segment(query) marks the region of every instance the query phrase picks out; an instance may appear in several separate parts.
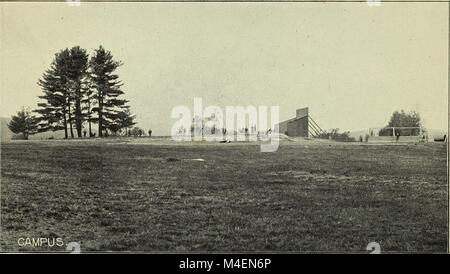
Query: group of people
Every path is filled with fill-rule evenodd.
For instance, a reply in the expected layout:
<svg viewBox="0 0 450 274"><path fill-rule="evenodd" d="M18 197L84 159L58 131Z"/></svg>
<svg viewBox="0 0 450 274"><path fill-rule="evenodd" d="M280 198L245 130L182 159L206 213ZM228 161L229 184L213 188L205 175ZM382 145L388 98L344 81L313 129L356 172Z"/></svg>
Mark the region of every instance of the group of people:
<svg viewBox="0 0 450 274"><path fill-rule="evenodd" d="M140 136L144 135L144 131L140 129L136 135L140 137ZM107 130L105 130L103 135L104 137L108 137L109 133L109 131ZM126 133L127 136L131 136L132 135L131 130L128 130ZM152 134L152 130L150 128L148 131L148 135L150 138ZM83 130L83 135L86 139L87 135L87 130ZM95 137L96 135L95 131L93 134L91 131L90 136L91 137Z"/></svg>

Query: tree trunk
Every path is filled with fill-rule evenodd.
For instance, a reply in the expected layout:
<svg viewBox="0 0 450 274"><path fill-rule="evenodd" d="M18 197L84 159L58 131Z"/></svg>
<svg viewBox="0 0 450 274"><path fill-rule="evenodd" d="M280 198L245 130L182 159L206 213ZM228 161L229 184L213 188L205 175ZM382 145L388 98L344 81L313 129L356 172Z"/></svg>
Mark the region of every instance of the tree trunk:
<svg viewBox="0 0 450 274"><path fill-rule="evenodd" d="M82 127L81 110L81 103L79 99L76 100L75 109L75 117L76 129L78 138L81 138L82 136Z"/></svg>
<svg viewBox="0 0 450 274"><path fill-rule="evenodd" d="M89 133L89 137L92 137L91 120L91 109L90 98L88 98L88 121Z"/></svg>
<svg viewBox="0 0 450 274"><path fill-rule="evenodd" d="M73 129L72 121L71 120L73 119L69 118L70 130L71 137L73 140L74 136ZM69 111L69 115L70 117L70 113Z"/></svg>
<svg viewBox="0 0 450 274"><path fill-rule="evenodd" d="M100 98L99 101L99 107L98 114L99 112L98 116L99 114L98 121L98 131L99 137L101 137L103 136L102 129L103 131L103 127L102 123L103 123L102 117L103 119L102 114L102 109L103 105L102 98Z"/></svg>
<svg viewBox="0 0 450 274"><path fill-rule="evenodd" d="M65 137L65 139L68 139L67 122L66 113L66 109L64 105L63 110L63 122Z"/></svg>
<svg viewBox="0 0 450 274"><path fill-rule="evenodd" d="M75 108L75 117L76 127L78 138L81 138L82 136L82 119L81 102L80 85L78 82L77 91L76 89Z"/></svg>
<svg viewBox="0 0 450 274"><path fill-rule="evenodd" d="M68 104L68 114L69 122L71 137L73 140L74 136L72 122L71 110L70 101L69 99Z"/></svg>
<svg viewBox="0 0 450 274"><path fill-rule="evenodd" d="M89 137L92 137L92 133L91 122L91 117L89 112L88 122L89 130Z"/></svg>

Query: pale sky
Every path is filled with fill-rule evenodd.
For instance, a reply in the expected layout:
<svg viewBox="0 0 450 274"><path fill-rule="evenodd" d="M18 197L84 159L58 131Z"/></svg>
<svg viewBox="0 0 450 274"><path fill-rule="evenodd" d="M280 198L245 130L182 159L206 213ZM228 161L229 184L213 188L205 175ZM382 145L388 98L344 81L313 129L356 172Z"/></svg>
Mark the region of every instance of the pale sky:
<svg viewBox="0 0 450 274"><path fill-rule="evenodd" d="M448 107L448 3L383 3L372 8L365 3L82 3L80 7L71 7L64 3L1 3L0 116L9 117L22 107L36 108L37 98L42 92L36 83L51 62L55 53L65 48L78 45L91 52L101 44L125 64L117 71L124 84L123 89L140 126L146 130L151 127L156 135L169 134L171 126L177 120L170 117L172 108L183 104L193 109L194 97L202 97L204 106L213 105L221 106L276 105L280 107L280 121L294 117L296 108L308 106L312 117L323 129L359 130L386 125L393 111L401 109L419 111L427 128L447 129Z"/></svg>

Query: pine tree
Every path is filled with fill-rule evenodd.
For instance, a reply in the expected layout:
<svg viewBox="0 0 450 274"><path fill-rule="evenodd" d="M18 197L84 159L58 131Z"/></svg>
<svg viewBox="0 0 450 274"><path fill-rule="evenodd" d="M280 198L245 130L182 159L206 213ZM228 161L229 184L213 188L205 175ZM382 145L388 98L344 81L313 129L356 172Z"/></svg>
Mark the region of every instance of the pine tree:
<svg viewBox="0 0 450 274"><path fill-rule="evenodd" d="M65 49L56 54L50 69L46 71L38 83L45 94L38 97L46 101L38 104L38 108L35 112L40 113L39 122L39 131L58 130L65 129L65 138L68 138L67 127L69 126L71 138L74 138L73 127L74 122L78 137L82 137L82 125L84 118L82 103L88 82L87 74L88 64L88 55L84 49L77 46L70 49Z"/></svg>
<svg viewBox="0 0 450 274"><path fill-rule="evenodd" d="M67 89L68 81L65 72L66 70L65 65L70 55L69 51L67 49L55 54L55 59L52 61L51 68L44 73L41 79L38 80L38 85L42 88L44 95L38 97L46 101L42 103L38 103L38 109L34 111L41 115L38 119L39 126L38 130L40 132L52 130L53 131L64 129L65 131L65 138L68 138L67 125L71 122L69 93Z"/></svg>
<svg viewBox="0 0 450 274"><path fill-rule="evenodd" d="M24 139L28 139L28 136L37 133L37 127L38 129L37 121L35 117L30 114L32 113L24 108L21 109L23 110L18 111L16 115L13 115L11 120L8 125L8 127L12 132L17 134L21 133L23 135Z"/></svg>
<svg viewBox="0 0 450 274"><path fill-rule="evenodd" d="M79 46L75 46L70 49L70 56L69 60L67 64L67 76L69 80L70 85L70 89L69 91L73 99L74 107L74 115L75 125L78 137L81 138L82 136L82 126L84 119L84 115L82 111L82 107L81 103L83 100L84 94L88 85L87 79L88 73L87 74L88 64L88 55L85 49L80 48Z"/></svg>
<svg viewBox="0 0 450 274"><path fill-rule="evenodd" d="M93 97L97 102L97 106L92 109L93 112L97 113L98 131L99 136L103 136L103 130L108 129L119 118L119 114L125 107L127 100L117 98L124 93L121 89L122 83L118 79L118 75L114 73L117 68L122 65L122 62L113 60L112 54L101 46L93 52L94 53L89 62L92 86L95 90Z"/></svg>
<svg viewBox="0 0 450 274"><path fill-rule="evenodd" d="M128 130L137 123L133 120L137 117L134 115L132 115L130 111L128 106L126 106L124 110L118 113L118 119L116 120L117 128L120 130L125 129L125 132L128 133Z"/></svg>

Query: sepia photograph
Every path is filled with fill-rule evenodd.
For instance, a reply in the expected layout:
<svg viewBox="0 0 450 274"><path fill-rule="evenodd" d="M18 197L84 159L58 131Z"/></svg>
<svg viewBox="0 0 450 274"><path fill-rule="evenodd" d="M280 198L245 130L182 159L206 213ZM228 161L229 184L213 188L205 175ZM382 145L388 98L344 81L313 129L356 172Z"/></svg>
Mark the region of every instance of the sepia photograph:
<svg viewBox="0 0 450 274"><path fill-rule="evenodd" d="M0 2L0 204L0 253L158 253L181 254L208 253L345 254L448 253L449 225L449 183L448 178L449 2L391 2L371 0L356 2L121 2L69 0L57 2L10 1ZM272 261L264 257L247 261L192 261L190 256L176 264L179 269L250 268L269 268Z"/></svg>

